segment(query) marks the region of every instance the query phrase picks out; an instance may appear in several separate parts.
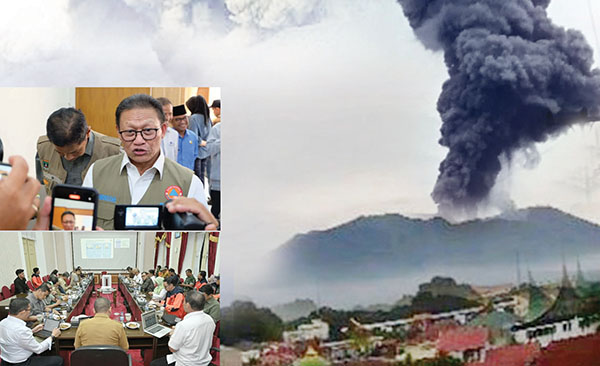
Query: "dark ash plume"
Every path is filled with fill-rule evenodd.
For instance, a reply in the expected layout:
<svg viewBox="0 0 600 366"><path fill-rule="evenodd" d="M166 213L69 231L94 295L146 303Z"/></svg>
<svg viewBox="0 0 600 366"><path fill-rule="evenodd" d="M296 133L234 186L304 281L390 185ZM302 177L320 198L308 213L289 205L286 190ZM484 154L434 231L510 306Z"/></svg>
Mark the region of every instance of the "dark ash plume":
<svg viewBox="0 0 600 366"><path fill-rule="evenodd" d="M442 213L447 211L472 212L488 195L501 168L500 157L510 160L514 152L559 133L574 124L600 119L600 70L592 69L593 53L580 31L565 29L552 24L545 11L550 0L398 0L416 35L428 49L443 50L450 78L444 83L437 107L443 121L440 144L449 148L447 156L440 164L438 177L432 196Z"/></svg>

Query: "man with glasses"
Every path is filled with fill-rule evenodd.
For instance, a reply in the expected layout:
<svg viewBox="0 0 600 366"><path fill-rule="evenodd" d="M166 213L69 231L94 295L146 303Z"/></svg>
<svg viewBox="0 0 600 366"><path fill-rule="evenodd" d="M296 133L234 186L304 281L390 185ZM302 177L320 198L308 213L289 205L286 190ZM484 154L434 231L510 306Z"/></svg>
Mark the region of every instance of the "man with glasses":
<svg viewBox="0 0 600 366"><path fill-rule="evenodd" d="M59 366L63 365L63 359L58 356L34 356L51 349L53 339L58 337L61 333L58 327L54 329L51 336L39 343L32 335L43 329L43 323L31 329L26 326L26 321L30 318L31 307L29 301L25 298L15 298L10 301L8 317L0 321L0 357L2 360L1 365L25 365L34 366L38 365Z"/></svg>
<svg viewBox="0 0 600 366"><path fill-rule="evenodd" d="M151 205L161 204L170 199L186 196L190 199L181 201L186 205L205 222L209 223L207 230L215 229L218 224L207 208L206 199L202 184L192 171L164 157L161 151L161 140L167 128L165 116L161 104L149 95L137 94L123 99L116 110L116 127L126 154L111 157L97 161L88 170L83 185L87 187L93 187L100 193L99 200L97 225L106 230L114 230L114 209L116 204ZM170 212L177 211L177 208L170 208ZM198 214L198 206L203 206Z"/></svg>
<svg viewBox="0 0 600 366"><path fill-rule="evenodd" d="M39 137L37 144L36 169L38 180L44 184L47 194L51 194L53 187L57 184L69 184L81 186L85 175L91 164L100 159L119 154L120 150L120 141L115 138L103 135L90 129L82 112L74 108L60 108L49 116L46 126L47 135Z"/></svg>

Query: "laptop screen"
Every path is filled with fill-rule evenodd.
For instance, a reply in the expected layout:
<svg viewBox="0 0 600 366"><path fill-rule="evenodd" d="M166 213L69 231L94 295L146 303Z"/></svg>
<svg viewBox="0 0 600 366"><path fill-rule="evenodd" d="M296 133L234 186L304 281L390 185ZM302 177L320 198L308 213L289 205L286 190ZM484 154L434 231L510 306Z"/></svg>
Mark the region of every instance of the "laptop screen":
<svg viewBox="0 0 600 366"><path fill-rule="evenodd" d="M147 328L148 328L156 324L157 323L156 318L155 312L149 312L143 314L144 323L144 327Z"/></svg>
<svg viewBox="0 0 600 366"><path fill-rule="evenodd" d="M44 330L51 331L58 327L60 322L57 320L51 319L47 319L45 323L44 324Z"/></svg>

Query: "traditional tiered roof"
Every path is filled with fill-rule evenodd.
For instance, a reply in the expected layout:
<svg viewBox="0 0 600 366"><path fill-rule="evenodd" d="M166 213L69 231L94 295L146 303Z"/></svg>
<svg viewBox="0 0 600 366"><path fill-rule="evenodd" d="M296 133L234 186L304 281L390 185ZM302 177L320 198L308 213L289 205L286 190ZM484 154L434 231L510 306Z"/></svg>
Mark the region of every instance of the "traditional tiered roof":
<svg viewBox="0 0 600 366"><path fill-rule="evenodd" d="M598 313L600 312L600 304L596 301L589 301L580 297L571 283L567 274L566 268L563 264L563 276L558 296L550 308L537 318L529 322L513 327L513 330L524 329L550 324L572 319L577 316L581 317Z"/></svg>

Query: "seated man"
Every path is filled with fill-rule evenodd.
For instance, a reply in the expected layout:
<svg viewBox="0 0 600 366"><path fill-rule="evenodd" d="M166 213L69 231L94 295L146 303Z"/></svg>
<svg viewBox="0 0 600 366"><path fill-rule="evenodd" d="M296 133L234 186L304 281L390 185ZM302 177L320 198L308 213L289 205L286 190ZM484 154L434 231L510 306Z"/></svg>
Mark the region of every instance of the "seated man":
<svg viewBox="0 0 600 366"><path fill-rule="evenodd" d="M154 289L155 286L153 281L149 275L148 272L143 272L142 274L143 282L141 287L141 291L145 293L150 292Z"/></svg>
<svg viewBox="0 0 600 366"><path fill-rule="evenodd" d="M25 277L24 270L22 269L17 269L15 273L16 273L17 276L14 281L15 289L15 294L27 294L30 290L27 284Z"/></svg>
<svg viewBox="0 0 600 366"><path fill-rule="evenodd" d="M49 294L44 301L46 305L46 309L53 309L61 305L62 302L67 300L69 298L66 296L60 295L58 291L55 287L51 282L48 282L44 284L49 288L50 292Z"/></svg>
<svg viewBox="0 0 600 366"><path fill-rule="evenodd" d="M58 278L58 287L60 292L65 293L66 291L69 287L66 282L69 276L68 272L63 272L65 273L60 274Z"/></svg>
<svg viewBox="0 0 600 366"><path fill-rule="evenodd" d="M184 296L182 288L179 285L179 281L177 276L171 276L166 279L165 284L165 288L167 291L166 296L165 307L165 311L169 314L174 315L182 319L185 315L184 304Z"/></svg>
<svg viewBox="0 0 600 366"><path fill-rule="evenodd" d="M186 273L186 277L183 284L181 285L184 289L186 291L190 291L188 290L194 289L196 283L196 279L191 269L187 269L185 273Z"/></svg>
<svg viewBox="0 0 600 366"><path fill-rule="evenodd" d="M33 334L43 329L43 323L31 329L26 326L26 322L30 317L30 313L31 307L29 301L25 298L15 298L10 301L8 317L0 321L0 357L2 360L2 365L27 365L31 366L40 365L59 366L63 365L63 359L58 356L48 356L44 357L36 356L31 356L35 353L36 355L51 349L53 339L60 335L60 331L58 327L52 331L52 335L39 343L33 336Z"/></svg>
<svg viewBox="0 0 600 366"><path fill-rule="evenodd" d="M220 319L220 303L215 299L214 294L214 290L212 286L202 286L199 291L203 294L205 299L205 303L203 311L212 317L216 324Z"/></svg>
<svg viewBox="0 0 600 366"><path fill-rule="evenodd" d="M137 94L124 99L116 108L116 129L122 142L125 153L97 161L89 169L84 179L83 186L95 188L99 193L97 225L106 230L114 230L114 212L116 204L151 205L160 204L170 199L185 196L203 205L203 214L199 217L210 226L206 230L216 229L218 223L208 210L203 186L198 177L190 170L165 157L161 150L161 140L165 134L167 128L165 116L161 104L149 95Z"/></svg>
<svg viewBox="0 0 600 366"><path fill-rule="evenodd" d="M80 283L81 281L81 267L78 266L72 273L71 275L71 279L70 286L75 286L75 285Z"/></svg>
<svg viewBox="0 0 600 366"><path fill-rule="evenodd" d="M204 304L204 298L198 291L189 291L185 296L184 308L187 313L183 320L176 325L168 343L169 349L172 353L162 358L157 359L151 362L151 366L194 365L203 366L208 365L211 361L210 350L213 334L216 326L211 317L202 311Z"/></svg>
<svg viewBox="0 0 600 366"><path fill-rule="evenodd" d="M133 281L137 284L141 285L143 282L144 281L139 269L138 268L134 268L132 271L133 275Z"/></svg>
<svg viewBox="0 0 600 366"><path fill-rule="evenodd" d="M93 319L89 319L79 324L76 334L74 347L78 348L82 346L99 345L109 345L118 346L128 351L129 346L128 341L123 327L120 322L110 319L111 308L110 301L103 297L98 297L94 304L95 315Z"/></svg>
<svg viewBox="0 0 600 366"><path fill-rule="evenodd" d="M46 126L47 136L42 136L37 140L37 157L36 155L38 178L45 186L48 196L56 184L69 184L81 186L85 175L91 164L100 159L115 155L120 153L120 140L103 135L90 129L82 112L73 108L62 108L50 114Z"/></svg>
<svg viewBox="0 0 600 366"><path fill-rule="evenodd" d="M32 292L29 293L26 298L30 302L31 316L26 320L33 322L37 321L37 315L51 310L44 301L49 294L50 290L47 285L43 284Z"/></svg>

